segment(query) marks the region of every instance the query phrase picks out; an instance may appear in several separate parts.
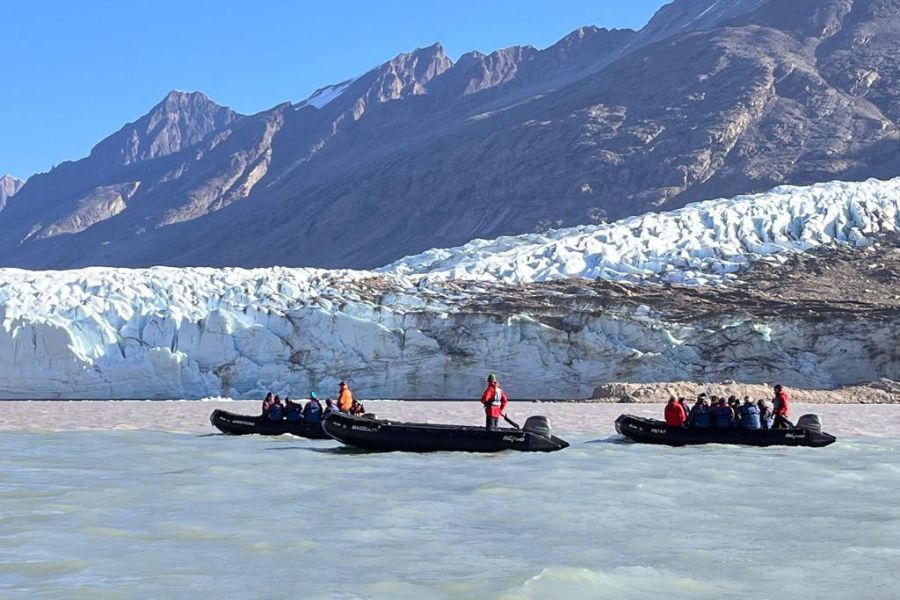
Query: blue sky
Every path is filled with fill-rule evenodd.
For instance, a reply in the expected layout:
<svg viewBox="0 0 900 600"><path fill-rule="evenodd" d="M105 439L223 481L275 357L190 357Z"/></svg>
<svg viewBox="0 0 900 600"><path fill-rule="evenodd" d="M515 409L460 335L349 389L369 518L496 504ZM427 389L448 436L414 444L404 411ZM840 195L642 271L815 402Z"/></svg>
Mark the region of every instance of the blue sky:
<svg viewBox="0 0 900 600"><path fill-rule="evenodd" d="M386 0L334 0L327 2L119 0L88 0L81 2L34 0L3 0L0 46L0 72L6 88L0 96L0 172L24 178L66 160L82 158L101 139L144 114L171 89L203 91L215 101L249 114L284 102L302 100L317 87L358 75L399 53L440 41L453 59L470 50L488 51L522 43L544 48L580 25L640 28L665 0L460 0L441 2Z"/></svg>

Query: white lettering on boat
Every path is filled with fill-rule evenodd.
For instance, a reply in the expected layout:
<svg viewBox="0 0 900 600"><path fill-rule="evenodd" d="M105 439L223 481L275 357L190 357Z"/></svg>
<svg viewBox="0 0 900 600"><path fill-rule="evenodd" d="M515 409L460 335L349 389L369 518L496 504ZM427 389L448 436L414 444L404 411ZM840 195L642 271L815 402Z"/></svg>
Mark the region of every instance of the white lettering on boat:
<svg viewBox="0 0 900 600"><path fill-rule="evenodd" d="M250 426L254 426L257 424L254 422L239 420L236 419L231 421L234 424Z"/></svg>
<svg viewBox="0 0 900 600"><path fill-rule="evenodd" d="M368 432L376 432L381 428L379 427L373 427L358 425L355 425L351 426L352 431L353 430Z"/></svg>
<svg viewBox="0 0 900 600"><path fill-rule="evenodd" d="M785 438L790 439L805 439L806 435L804 434L795 434L787 433L786 435L785 433Z"/></svg>

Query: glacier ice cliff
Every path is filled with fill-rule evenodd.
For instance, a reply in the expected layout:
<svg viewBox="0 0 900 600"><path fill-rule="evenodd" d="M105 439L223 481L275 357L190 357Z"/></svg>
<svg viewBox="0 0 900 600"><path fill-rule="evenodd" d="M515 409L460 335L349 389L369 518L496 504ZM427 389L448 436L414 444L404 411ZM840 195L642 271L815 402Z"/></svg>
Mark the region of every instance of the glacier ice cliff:
<svg viewBox="0 0 900 600"><path fill-rule="evenodd" d="M301 396L314 388L327 395L344 378L364 397L470 397L478 392L487 371L498 372L513 397L577 398L589 396L597 384L609 381L780 381L792 386L827 388L900 376L896 305L751 297L730 291L759 260L786 262L786 256L836 245L865 248L883 234L900 231L900 180L834 183L798 188L784 187L757 196L699 203L671 213L643 215L612 224L483 241L406 258L377 272L305 269L105 268L39 272L0 268L0 398L192 398L208 396L254 397L269 389Z"/></svg>

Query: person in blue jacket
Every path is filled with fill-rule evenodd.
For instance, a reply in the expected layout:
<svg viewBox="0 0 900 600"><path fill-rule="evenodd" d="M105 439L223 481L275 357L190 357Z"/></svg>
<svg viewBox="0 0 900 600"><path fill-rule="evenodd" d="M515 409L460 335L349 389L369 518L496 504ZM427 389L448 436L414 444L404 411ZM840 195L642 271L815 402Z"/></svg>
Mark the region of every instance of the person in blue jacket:
<svg viewBox="0 0 900 600"><path fill-rule="evenodd" d="M716 428L734 428L735 424L734 413L732 409L726 402L725 397L721 397L715 405L711 407L710 411L712 426Z"/></svg>
<svg viewBox="0 0 900 600"><path fill-rule="evenodd" d="M760 412L757 406L752 401L749 396L746 396L743 404L739 407L740 423L741 428L745 430L759 430L761 427Z"/></svg>
<svg viewBox="0 0 900 600"><path fill-rule="evenodd" d="M274 398L274 401L269 410L267 415L270 420L281 420L283 417L283 411L284 407L280 398L277 394Z"/></svg>
<svg viewBox="0 0 900 600"><path fill-rule="evenodd" d="M297 422L302 421L302 404L291 401L289 397L285 397L284 419L288 421Z"/></svg>
<svg viewBox="0 0 900 600"><path fill-rule="evenodd" d="M317 423L321 422L323 411L322 407L317 397L317 393L313 391L310 394L310 399L306 404L303 411L304 420L309 423Z"/></svg>
<svg viewBox="0 0 900 600"><path fill-rule="evenodd" d="M688 427L701 428L708 428L710 425L710 408L708 403L706 394L700 394L697 399L697 400L689 412L687 425Z"/></svg>

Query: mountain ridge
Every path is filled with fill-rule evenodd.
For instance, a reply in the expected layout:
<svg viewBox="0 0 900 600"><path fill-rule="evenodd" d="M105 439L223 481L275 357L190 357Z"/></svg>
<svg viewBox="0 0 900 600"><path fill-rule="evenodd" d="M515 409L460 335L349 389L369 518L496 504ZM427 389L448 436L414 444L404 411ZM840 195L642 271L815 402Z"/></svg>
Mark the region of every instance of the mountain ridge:
<svg viewBox="0 0 900 600"><path fill-rule="evenodd" d="M239 115L198 95L178 93L97 145L89 157L31 178L17 201L0 213L0 264L36 268L100 265L194 265L376 267L428 248L456 246L473 239L589 223L683 205L694 200L761 191L783 183L805 184L838 178L854 180L895 175L900 149L898 70L900 7L896 0L744 0L737 2L678 0L662 8L640 32L581 27L543 50L518 45L489 53L469 52L453 63L439 43L397 55L359 77L317 90L319 100L281 105L254 115Z"/></svg>

